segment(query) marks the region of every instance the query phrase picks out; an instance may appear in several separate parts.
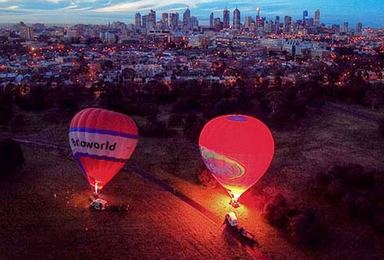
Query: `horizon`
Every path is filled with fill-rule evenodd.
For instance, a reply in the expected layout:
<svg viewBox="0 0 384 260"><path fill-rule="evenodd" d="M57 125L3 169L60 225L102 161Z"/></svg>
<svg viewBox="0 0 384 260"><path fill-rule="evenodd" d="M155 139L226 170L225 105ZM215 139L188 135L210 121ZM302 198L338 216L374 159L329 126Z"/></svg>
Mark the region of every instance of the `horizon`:
<svg viewBox="0 0 384 260"><path fill-rule="evenodd" d="M309 17L313 17L316 10L319 9L321 13L320 22L328 25L337 24L341 24L345 21L349 22L352 29L358 22L362 22L364 27L382 28L384 24L384 17L380 12L382 5L379 1L369 0L362 3L356 0L352 1L313 0L305 3L299 0L279 0L272 3L266 0L261 0L256 4L249 1L225 2L221 2L216 0L176 1L157 1L156 3L146 0L131 1L113 0L33 0L30 1L24 0L11 1L9 0L2 0L0 3L0 13L3 18L2 24L9 24L21 22L30 23L63 24L67 25L80 23L91 24L106 24L109 22L119 21L127 23L133 23L135 13L138 12L145 14L151 9L155 9L158 21L162 12L179 12L181 15L188 6L192 15L198 18L200 25L207 25L210 13L213 12L215 17L222 17L222 12L226 8L231 11L231 21L233 17L233 9L238 8L241 12L241 21L243 24L245 16L256 16L256 7L261 7L261 16L269 20L274 20L275 16L283 17L286 15L291 16L295 20L301 19L303 11L308 11Z"/></svg>

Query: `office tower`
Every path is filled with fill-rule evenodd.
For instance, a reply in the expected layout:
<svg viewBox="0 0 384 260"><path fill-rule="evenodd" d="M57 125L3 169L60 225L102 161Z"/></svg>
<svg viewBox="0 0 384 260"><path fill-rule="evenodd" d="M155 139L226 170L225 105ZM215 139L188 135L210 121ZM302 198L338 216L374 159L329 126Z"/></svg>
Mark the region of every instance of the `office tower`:
<svg viewBox="0 0 384 260"><path fill-rule="evenodd" d="M178 22L179 18L178 17L178 13L170 13L169 16L169 26L172 30L176 30L178 26Z"/></svg>
<svg viewBox="0 0 384 260"><path fill-rule="evenodd" d="M343 27L343 33L348 34L349 30L348 26L348 22L346 22L348 21L344 22Z"/></svg>
<svg viewBox="0 0 384 260"><path fill-rule="evenodd" d="M220 18L214 18L214 27L216 31L221 31L223 27L223 23L221 22Z"/></svg>
<svg viewBox="0 0 384 260"><path fill-rule="evenodd" d="M275 21L275 33L278 34L280 33L280 17L278 16L276 16Z"/></svg>
<svg viewBox="0 0 384 260"><path fill-rule="evenodd" d="M316 10L315 14L314 15L314 26L319 26L320 24L320 10Z"/></svg>
<svg viewBox="0 0 384 260"><path fill-rule="evenodd" d="M151 29L155 28L156 24L156 13L155 11L151 9L147 17L147 22L146 27L147 29Z"/></svg>
<svg viewBox="0 0 384 260"><path fill-rule="evenodd" d="M303 22L308 19L308 11L303 11Z"/></svg>
<svg viewBox="0 0 384 260"><path fill-rule="evenodd" d="M333 33L338 34L340 33L340 25L336 24L334 24L333 23L332 28Z"/></svg>
<svg viewBox="0 0 384 260"><path fill-rule="evenodd" d="M256 22L259 18L260 20L260 7L257 7L256 10L257 15L256 16Z"/></svg>
<svg viewBox="0 0 384 260"><path fill-rule="evenodd" d="M230 11L226 9L223 12L223 28L229 28L230 26Z"/></svg>
<svg viewBox="0 0 384 260"><path fill-rule="evenodd" d="M195 16L191 16L190 19L189 23L191 28L192 29L199 26L198 20Z"/></svg>
<svg viewBox="0 0 384 260"><path fill-rule="evenodd" d="M190 20L191 14L189 8L187 8L183 14L183 29L185 30L189 30L191 26L190 25Z"/></svg>
<svg viewBox="0 0 384 260"><path fill-rule="evenodd" d="M238 29L236 30L240 29L241 25L240 20L241 22L241 18L240 14L241 15L240 11L236 8L233 13L233 29Z"/></svg>
<svg viewBox="0 0 384 260"><path fill-rule="evenodd" d="M148 15L143 15L142 18L142 26L143 28L147 28Z"/></svg>
<svg viewBox="0 0 384 260"><path fill-rule="evenodd" d="M213 28L214 26L214 15L212 12L210 15L210 27Z"/></svg>
<svg viewBox="0 0 384 260"><path fill-rule="evenodd" d="M361 36L362 34L362 32L363 26L361 22L357 23L355 30L355 35L357 36Z"/></svg>
<svg viewBox="0 0 384 260"><path fill-rule="evenodd" d="M142 24L142 18L140 13L139 12L135 14L135 27L136 29L141 28Z"/></svg>
<svg viewBox="0 0 384 260"><path fill-rule="evenodd" d="M289 16L285 16L284 21L284 33L289 34L293 31L291 29L292 25L292 17Z"/></svg>
<svg viewBox="0 0 384 260"><path fill-rule="evenodd" d="M253 21L251 16L247 16L245 17L244 26L245 28L249 28L251 24Z"/></svg>
<svg viewBox="0 0 384 260"><path fill-rule="evenodd" d="M168 16L169 18L168 13L162 13L162 21L166 23L168 23Z"/></svg>

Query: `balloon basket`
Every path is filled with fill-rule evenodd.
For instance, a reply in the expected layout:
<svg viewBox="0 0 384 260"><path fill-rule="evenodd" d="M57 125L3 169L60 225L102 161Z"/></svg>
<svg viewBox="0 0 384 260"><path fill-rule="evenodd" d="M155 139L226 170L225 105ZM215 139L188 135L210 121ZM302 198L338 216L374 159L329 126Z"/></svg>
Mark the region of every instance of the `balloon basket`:
<svg viewBox="0 0 384 260"><path fill-rule="evenodd" d="M233 197L229 203L233 208L237 208L240 207L240 203L235 199Z"/></svg>

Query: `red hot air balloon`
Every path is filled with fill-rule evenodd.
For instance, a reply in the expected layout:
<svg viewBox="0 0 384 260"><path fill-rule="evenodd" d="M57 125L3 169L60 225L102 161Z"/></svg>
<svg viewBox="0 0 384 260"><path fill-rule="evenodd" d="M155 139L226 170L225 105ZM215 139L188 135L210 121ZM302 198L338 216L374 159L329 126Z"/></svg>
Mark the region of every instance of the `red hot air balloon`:
<svg viewBox="0 0 384 260"><path fill-rule="evenodd" d="M274 141L271 133L268 127L263 123L257 119L249 116L241 115L225 115L213 119L207 123L200 134L199 143L201 154L204 162L213 175L222 186L226 188L232 198L231 204L238 207L238 199L240 195L252 186L264 175L270 164L274 154Z"/></svg>
<svg viewBox="0 0 384 260"><path fill-rule="evenodd" d="M81 111L75 115L71 122L69 132L69 140L72 151L75 157L90 185L96 194L109 182L124 165L126 161L132 154L138 142L138 130L134 121L129 117L119 113L97 108L89 108Z"/></svg>

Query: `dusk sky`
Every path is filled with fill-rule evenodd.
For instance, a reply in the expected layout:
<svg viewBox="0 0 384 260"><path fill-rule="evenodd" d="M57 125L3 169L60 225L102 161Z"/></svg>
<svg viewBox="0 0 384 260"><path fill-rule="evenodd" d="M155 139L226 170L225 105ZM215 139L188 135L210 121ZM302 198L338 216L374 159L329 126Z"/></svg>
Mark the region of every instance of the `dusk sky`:
<svg viewBox="0 0 384 260"><path fill-rule="evenodd" d="M301 18L303 10L308 10L311 18L316 9L320 9L321 13L321 22L327 24L349 22L352 29L357 22L362 22L363 26L384 27L384 0L309 0L305 1L301 0L279 0L273 1L269 0L249 1L185 0L160 0L156 1L150 0L0 0L0 9L1 21L4 23L10 23L22 21L29 23L37 22L54 23L97 23L101 24L119 20L128 23L133 23L134 12L148 13L149 9L153 9L157 11L157 20L161 17L161 12L168 12L172 11L182 13L187 6L191 8L191 13L199 19L201 24L203 25L208 23L208 16L212 12L218 17L222 17L222 10L226 7L232 11L237 7L241 12L241 17L243 23L244 21L244 16L249 15L255 16L255 9L258 5L261 9L261 15L269 20L274 18L277 14L281 17L288 15L292 16L295 20Z"/></svg>

